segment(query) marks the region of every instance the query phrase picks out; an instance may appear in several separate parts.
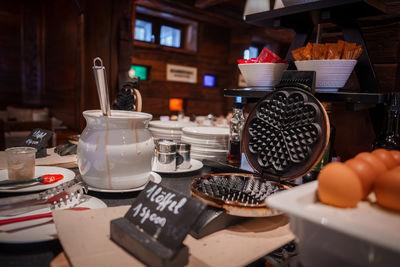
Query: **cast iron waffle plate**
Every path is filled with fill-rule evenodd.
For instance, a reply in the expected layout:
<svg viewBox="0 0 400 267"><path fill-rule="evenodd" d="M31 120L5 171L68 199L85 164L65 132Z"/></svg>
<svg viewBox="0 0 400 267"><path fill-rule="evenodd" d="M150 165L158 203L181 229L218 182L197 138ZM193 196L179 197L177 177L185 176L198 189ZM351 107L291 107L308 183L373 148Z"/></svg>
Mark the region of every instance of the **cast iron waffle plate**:
<svg viewBox="0 0 400 267"><path fill-rule="evenodd" d="M296 179L311 171L320 161L328 144L330 132L328 115L322 105L309 91L289 86L273 90L257 103L248 116L242 134L242 149L250 165L260 178L245 174L221 174L207 175L194 179L191 185L192 195L212 206L225 209L228 214L246 217L260 217L273 216L279 214L276 210L268 208L265 203L265 198L270 194L287 188L280 184L280 181ZM257 191L260 186L268 189L262 193Z"/></svg>
<svg viewBox="0 0 400 267"><path fill-rule="evenodd" d="M255 177L250 174L243 174L224 173L220 174L210 174L199 177L193 180L191 184L191 192L193 196L207 203L208 205L225 209L227 214L245 217L263 217L279 215L281 213L274 209L267 208L265 201L266 197L278 191L284 190L287 187L278 183Z"/></svg>
<svg viewBox="0 0 400 267"><path fill-rule="evenodd" d="M291 180L302 176L309 172L319 163L328 144L330 131L329 124L329 120L326 112L321 103L310 93L304 90L292 87L286 87L267 94L264 98L259 101L250 113L247 119L242 135L242 150L245 154L250 165L260 176L265 177L276 178L273 180Z"/></svg>

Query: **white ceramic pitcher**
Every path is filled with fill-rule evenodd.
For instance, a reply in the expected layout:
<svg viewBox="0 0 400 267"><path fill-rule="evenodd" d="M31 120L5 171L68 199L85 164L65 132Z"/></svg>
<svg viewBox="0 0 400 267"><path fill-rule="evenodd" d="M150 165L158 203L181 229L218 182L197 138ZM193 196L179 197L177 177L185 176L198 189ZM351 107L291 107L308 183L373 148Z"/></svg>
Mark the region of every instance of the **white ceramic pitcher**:
<svg viewBox="0 0 400 267"><path fill-rule="evenodd" d="M101 110L89 110L83 112L87 125L80 137L77 150L78 167L83 179L87 184L96 188L116 190L129 189L139 187L147 183L150 177L152 157L154 153L154 143L151 134L148 129L148 122L152 119L152 115L147 113L115 110L111 110L111 117L103 116Z"/></svg>

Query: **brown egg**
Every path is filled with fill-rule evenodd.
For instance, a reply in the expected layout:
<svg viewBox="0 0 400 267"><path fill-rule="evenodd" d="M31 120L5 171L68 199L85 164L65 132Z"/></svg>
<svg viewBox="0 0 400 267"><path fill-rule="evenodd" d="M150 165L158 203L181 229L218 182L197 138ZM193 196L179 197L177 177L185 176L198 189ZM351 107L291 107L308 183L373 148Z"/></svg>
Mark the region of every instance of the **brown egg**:
<svg viewBox="0 0 400 267"><path fill-rule="evenodd" d="M400 211L400 166L393 169L385 172L379 175L376 180L373 188L378 204L386 208L393 210Z"/></svg>
<svg viewBox="0 0 400 267"><path fill-rule="evenodd" d="M377 149L371 152L371 153L376 156L384 163L388 170L392 169L393 168L397 165L396 161L388 150L384 149Z"/></svg>
<svg viewBox="0 0 400 267"><path fill-rule="evenodd" d="M356 207L359 201L361 200L363 192L362 186L360 180L355 172L351 168L340 162L334 162L328 164L323 168L319 174L318 179L318 196L321 202L326 204L344 208Z"/></svg>
<svg viewBox="0 0 400 267"><path fill-rule="evenodd" d="M395 160L398 166L399 164L400 166L400 151L396 150L391 150L390 152Z"/></svg>
<svg viewBox="0 0 400 267"><path fill-rule="evenodd" d="M370 164L375 170L377 174L378 175L388 170L385 164L377 157L371 153L367 152L362 152L358 154L357 154L355 158L364 160Z"/></svg>
<svg viewBox="0 0 400 267"><path fill-rule="evenodd" d="M355 158L345 161L345 165L351 168L357 175L361 182L363 191L362 198L363 199L364 199L369 195L372 190L372 187L375 180L377 176L377 174L374 168L367 162L359 158L358 159Z"/></svg>

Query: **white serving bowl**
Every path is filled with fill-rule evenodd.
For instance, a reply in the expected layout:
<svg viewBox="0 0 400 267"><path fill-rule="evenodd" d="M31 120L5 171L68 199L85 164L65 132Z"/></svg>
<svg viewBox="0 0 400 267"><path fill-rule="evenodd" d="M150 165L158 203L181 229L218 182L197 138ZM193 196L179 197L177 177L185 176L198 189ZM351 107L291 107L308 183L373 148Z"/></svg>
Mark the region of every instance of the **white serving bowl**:
<svg viewBox="0 0 400 267"><path fill-rule="evenodd" d="M300 71L316 71L316 88L327 91L336 91L341 88L345 85L355 66L358 60L346 60L338 59L336 60L313 60L295 61L296 68Z"/></svg>
<svg viewBox="0 0 400 267"><path fill-rule="evenodd" d="M289 64L281 63L250 63L248 64L238 64L239 69L243 76L246 82L248 87L272 87L276 85L280 82L283 73L287 68Z"/></svg>
<svg viewBox="0 0 400 267"><path fill-rule="evenodd" d="M294 188L273 194L266 199L266 205L284 212L290 217L290 228L297 238L299 246L299 258L302 265L309 267L334 267L338 266L345 267L378 267L382 266L389 267L399 266L400 252L400 234L399 230L400 222L400 213L381 208L374 201L374 196L372 192L368 198L373 202L361 201L356 208L337 208L320 203L315 195L318 187L318 180Z"/></svg>

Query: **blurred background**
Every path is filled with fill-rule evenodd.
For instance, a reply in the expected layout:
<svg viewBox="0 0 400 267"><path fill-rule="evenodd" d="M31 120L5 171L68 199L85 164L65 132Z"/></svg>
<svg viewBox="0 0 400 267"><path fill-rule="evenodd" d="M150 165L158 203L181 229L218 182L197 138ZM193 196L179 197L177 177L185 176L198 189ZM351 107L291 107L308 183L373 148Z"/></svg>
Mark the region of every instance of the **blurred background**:
<svg viewBox="0 0 400 267"><path fill-rule="evenodd" d="M94 57L101 57L106 68L110 97L114 101L122 84L134 76L141 77L139 89L143 98L143 111L152 114L155 119L165 116L184 114L193 120L197 116L227 116L232 108L233 98L224 97L224 90L245 87L237 65L237 59L257 57L264 46L284 58L295 35L291 29L258 27L244 22L243 15L279 7L280 1L256 1L259 5L254 6L254 1L236 0L74 0L3 0L0 7L0 116L3 122L18 121L50 121L50 127L58 133L55 143L63 142L66 136L81 132L86 124L81 112L90 109L99 109L99 102L92 70ZM400 30L399 1L374 1L385 12L375 16L364 17L357 20L366 41L381 92L400 91ZM344 160L361 151L368 151L375 137L374 126L370 119L368 109L349 110L343 102L329 105L330 119L336 128L335 150ZM343 38L340 30L335 24L325 23L320 25L321 42L334 42ZM357 80L352 76L344 88L356 92L360 90ZM4 135L8 130L3 126L1 131Z"/></svg>

